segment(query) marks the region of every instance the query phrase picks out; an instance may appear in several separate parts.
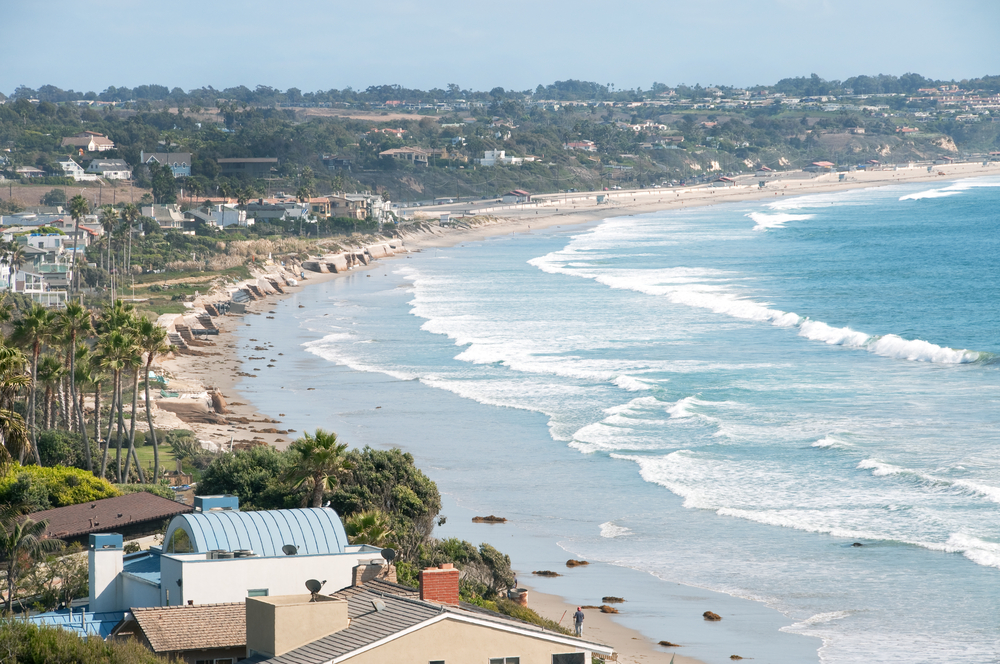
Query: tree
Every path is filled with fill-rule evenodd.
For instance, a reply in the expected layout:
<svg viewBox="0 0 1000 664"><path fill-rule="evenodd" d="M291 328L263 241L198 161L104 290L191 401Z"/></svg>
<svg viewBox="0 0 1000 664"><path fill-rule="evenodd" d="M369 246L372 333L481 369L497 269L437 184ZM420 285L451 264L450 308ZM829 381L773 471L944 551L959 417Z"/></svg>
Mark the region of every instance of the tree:
<svg viewBox="0 0 1000 664"><path fill-rule="evenodd" d="M156 355L166 353L171 350L171 346L166 342L167 336L166 330L144 316L138 322L136 330L138 345L142 352L146 354L145 373L145 397L147 422L154 452L154 468L152 482L158 482L160 471L158 443L155 430L153 425L149 381L150 370Z"/></svg>
<svg viewBox="0 0 1000 664"><path fill-rule="evenodd" d="M59 550L63 544L61 540L44 537L49 522L45 520L36 522L30 518L19 519L16 515L8 514L0 524L0 560L4 560L3 567L6 573L6 588L5 613L10 614L14 601L20 587L20 578L35 562L42 555Z"/></svg>
<svg viewBox="0 0 1000 664"><path fill-rule="evenodd" d="M112 205L104 205L101 209L99 220L104 232L104 239L106 243L107 253L107 259L105 265L105 269L110 273L112 269L111 264L111 255L112 235L117 223L118 218L118 214Z"/></svg>
<svg viewBox="0 0 1000 664"><path fill-rule="evenodd" d="M12 338L16 343L31 348L31 376L28 411L28 428L36 461L40 466L41 462L36 446L36 387L38 360L42 345L51 333L51 314L39 304L34 303L28 312L14 323L14 330Z"/></svg>
<svg viewBox="0 0 1000 664"><path fill-rule="evenodd" d="M18 393L31 383L25 368L27 362L21 350L0 343L0 474L5 473L15 459L23 459L31 445L24 421L21 415L13 410ZM1 306L0 313L5 313Z"/></svg>
<svg viewBox="0 0 1000 664"><path fill-rule="evenodd" d="M291 455L269 446L256 446L249 449L224 453L215 458L203 473L198 490L205 494L228 493L239 497L241 510L277 509L298 506L301 502L300 497L281 482L290 469Z"/></svg>
<svg viewBox="0 0 1000 664"><path fill-rule="evenodd" d="M167 204L176 203L176 198L177 184L170 166L165 164L158 165L154 164L150 166L151 172L151 185L154 201L163 204Z"/></svg>
<svg viewBox="0 0 1000 664"><path fill-rule="evenodd" d="M307 432L293 443L289 449L293 456L293 464L287 477L296 488L308 483L312 489L311 502L313 508L322 507L323 494L325 489L335 490L342 476L353 468L354 464L345 457L347 443L339 443L335 433L317 429L314 436Z"/></svg>
<svg viewBox="0 0 1000 664"><path fill-rule="evenodd" d="M390 539L393 533L389 516L380 510L370 510L351 515L344 518L345 529L351 544L367 544L381 548L388 547L391 543Z"/></svg>
<svg viewBox="0 0 1000 664"><path fill-rule="evenodd" d="M66 192L60 188L53 188L41 198L41 204L45 206L58 206L66 203L67 199Z"/></svg>
<svg viewBox="0 0 1000 664"><path fill-rule="evenodd" d="M81 195L75 195L69 202L69 212L74 221L74 249L72 267L73 265L73 279L76 284L74 290L79 290L79 279L76 268L77 264L77 255L79 252L80 242L80 237L79 224L82 217L89 213L89 205L86 199Z"/></svg>
<svg viewBox="0 0 1000 664"><path fill-rule="evenodd" d="M43 430L51 429L54 419L55 401L53 397L53 391L61 381L64 374L64 369L59 359L52 355L45 355L40 358L37 374L38 380L45 391L43 405Z"/></svg>
<svg viewBox="0 0 1000 664"><path fill-rule="evenodd" d="M70 385L70 395L72 403L72 410L76 418L82 438L88 470L93 471L93 464L86 429L86 423L82 407L77 398L76 362L77 350L77 343L81 336L85 338L93 331L90 312L78 302L68 302L66 308L58 315L57 323L61 333L68 340L70 363L69 371ZM98 420L100 415L95 414Z"/></svg>

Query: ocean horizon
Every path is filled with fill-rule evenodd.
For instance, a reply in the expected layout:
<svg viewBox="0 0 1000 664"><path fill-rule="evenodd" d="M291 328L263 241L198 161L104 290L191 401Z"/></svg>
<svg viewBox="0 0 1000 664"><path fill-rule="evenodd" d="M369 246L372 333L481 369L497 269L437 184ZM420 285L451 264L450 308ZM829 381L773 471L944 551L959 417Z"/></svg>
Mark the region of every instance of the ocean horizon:
<svg viewBox="0 0 1000 664"><path fill-rule="evenodd" d="M684 654L708 660L735 652L762 662L993 662L1000 651L1000 566L1000 460L997 456L1000 341L997 337L1000 177L894 186L616 217L585 225L496 237L378 263L367 271L313 286L275 305L275 320L249 317L239 336L270 341L282 358L237 388L262 411L301 431L326 427L353 446L400 447L439 485L454 513L494 513L511 519L512 532L483 530L502 552L506 538L524 564L554 560L555 550L607 565L597 595L614 594L616 579L633 594L618 619L652 638L685 643ZM676 585L713 592L733 615L721 637L682 621L675 610L686 595ZM544 591L576 597L591 590L582 576L561 586L531 580Z"/></svg>

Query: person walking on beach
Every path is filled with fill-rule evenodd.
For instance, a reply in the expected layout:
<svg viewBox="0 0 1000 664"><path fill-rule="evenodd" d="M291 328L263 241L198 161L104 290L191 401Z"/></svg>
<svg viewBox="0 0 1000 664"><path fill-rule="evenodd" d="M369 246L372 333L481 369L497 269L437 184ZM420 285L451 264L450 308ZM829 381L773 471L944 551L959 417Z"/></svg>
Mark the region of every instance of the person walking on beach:
<svg viewBox="0 0 1000 664"><path fill-rule="evenodd" d="M583 633L583 628L584 614L581 607L577 607L576 613L574 615L575 631L576 637L581 637Z"/></svg>

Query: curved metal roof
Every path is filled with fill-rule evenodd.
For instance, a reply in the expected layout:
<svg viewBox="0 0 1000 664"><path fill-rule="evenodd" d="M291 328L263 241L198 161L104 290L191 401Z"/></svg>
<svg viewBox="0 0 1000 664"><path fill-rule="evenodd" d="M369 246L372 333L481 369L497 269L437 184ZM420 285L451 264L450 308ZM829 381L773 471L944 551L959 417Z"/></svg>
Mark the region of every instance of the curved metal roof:
<svg viewBox="0 0 1000 664"><path fill-rule="evenodd" d="M283 556L282 547L288 544L296 545L299 555L343 553L349 543L344 528L338 515L334 510L326 508L297 509L248 512L221 510L180 515L171 520L165 540L167 544L177 528L181 528L188 533L194 552L207 552L213 550L235 551L249 549L259 556Z"/></svg>

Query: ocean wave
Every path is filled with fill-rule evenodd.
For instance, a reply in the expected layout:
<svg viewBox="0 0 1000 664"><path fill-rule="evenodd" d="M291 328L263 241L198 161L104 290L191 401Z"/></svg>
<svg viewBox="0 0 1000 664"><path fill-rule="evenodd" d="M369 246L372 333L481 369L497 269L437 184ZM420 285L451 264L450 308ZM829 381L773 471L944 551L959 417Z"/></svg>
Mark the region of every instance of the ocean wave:
<svg viewBox="0 0 1000 664"><path fill-rule="evenodd" d="M606 538L615 538L629 535L633 531L626 527L617 525L612 522L607 522L600 524L600 536Z"/></svg>
<svg viewBox="0 0 1000 664"><path fill-rule="evenodd" d="M853 611L839 611L827 612L814 615L806 619L781 628L779 631L792 632L798 632L813 626L828 623L848 617L854 613Z"/></svg>
<svg viewBox="0 0 1000 664"><path fill-rule="evenodd" d="M849 443L841 440L832 436L827 436L811 444L811 447L830 449L830 448L847 449L854 446Z"/></svg>
<svg viewBox="0 0 1000 664"><path fill-rule="evenodd" d="M564 249L527 261L542 271L588 278L615 289L630 290L648 295L665 297L671 302L741 319L767 323L777 327L790 328L797 327L799 335L811 340L868 351L887 358L941 364L963 364L987 361L993 356L968 349L954 349L918 339L908 340L893 334L873 335L846 327L834 327L824 322L802 317L795 313L776 309L733 292L731 288L735 275L723 271L695 268L675 268L652 270L618 270L612 273L569 268L561 259Z"/></svg>
<svg viewBox="0 0 1000 664"><path fill-rule="evenodd" d="M651 389L655 386L649 382L627 375L621 375L611 381L617 386L627 391L642 391Z"/></svg>
<svg viewBox="0 0 1000 664"><path fill-rule="evenodd" d="M767 214L760 212L753 212L746 215L755 222L754 231L764 231L772 229L783 228L786 223L793 221L799 221L812 219L816 215L808 214L793 214L785 213Z"/></svg>
<svg viewBox="0 0 1000 664"><path fill-rule="evenodd" d="M899 198L900 201L932 199L952 196L961 193L960 190L948 188L943 188L941 189L934 189L912 194L905 195Z"/></svg>

